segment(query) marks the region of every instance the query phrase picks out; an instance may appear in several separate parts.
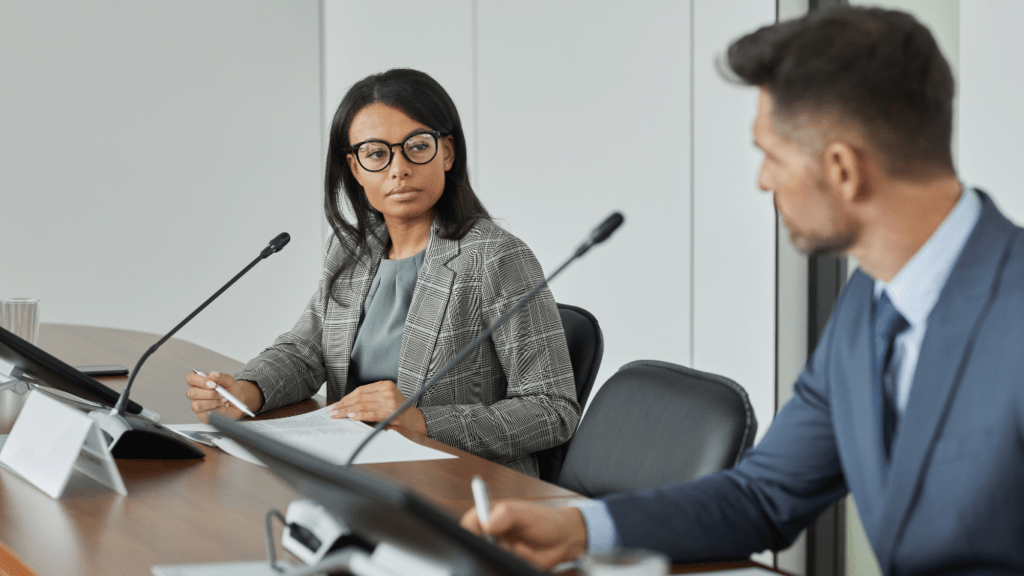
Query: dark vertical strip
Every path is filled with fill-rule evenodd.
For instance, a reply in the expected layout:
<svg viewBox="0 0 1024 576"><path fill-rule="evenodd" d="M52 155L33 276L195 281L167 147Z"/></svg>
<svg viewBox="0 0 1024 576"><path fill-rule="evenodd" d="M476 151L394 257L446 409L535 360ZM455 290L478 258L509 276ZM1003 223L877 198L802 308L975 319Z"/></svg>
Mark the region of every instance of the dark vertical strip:
<svg viewBox="0 0 1024 576"><path fill-rule="evenodd" d="M808 547L807 576L845 576L847 567L846 550L846 498L842 498L825 510L808 530ZM808 354L812 353L824 329L838 296L846 282L846 255L819 255L810 257L808 279L809 299L808 322ZM848 0L808 0L808 12L849 4Z"/></svg>
<svg viewBox="0 0 1024 576"><path fill-rule="evenodd" d="M842 498L827 508L808 530L808 545L807 576L846 576L846 499ZM809 257L808 282L809 307L808 312L808 355L812 353L827 323L836 300L846 281L846 256L829 254ZM808 0L809 12L846 4L846 0Z"/></svg>

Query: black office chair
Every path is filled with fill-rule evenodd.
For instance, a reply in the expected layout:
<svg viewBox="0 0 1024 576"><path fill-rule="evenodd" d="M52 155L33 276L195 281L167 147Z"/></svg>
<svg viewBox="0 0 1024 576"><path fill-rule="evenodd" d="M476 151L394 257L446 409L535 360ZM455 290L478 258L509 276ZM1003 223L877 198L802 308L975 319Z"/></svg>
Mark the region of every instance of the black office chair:
<svg viewBox="0 0 1024 576"><path fill-rule="evenodd" d="M568 345L571 364L573 370L578 402L582 411L593 388L603 355L603 335L597 320L591 313L579 307L557 303ZM537 453L541 479L552 482L557 479L568 448L568 442L545 450Z"/></svg>
<svg viewBox="0 0 1024 576"><path fill-rule="evenodd" d="M569 447L557 483L592 498L613 492L636 490L692 480L735 464L745 450L751 446L757 429L756 419L746 393L740 385L724 377L665 362L642 360L625 364L598 391Z"/></svg>

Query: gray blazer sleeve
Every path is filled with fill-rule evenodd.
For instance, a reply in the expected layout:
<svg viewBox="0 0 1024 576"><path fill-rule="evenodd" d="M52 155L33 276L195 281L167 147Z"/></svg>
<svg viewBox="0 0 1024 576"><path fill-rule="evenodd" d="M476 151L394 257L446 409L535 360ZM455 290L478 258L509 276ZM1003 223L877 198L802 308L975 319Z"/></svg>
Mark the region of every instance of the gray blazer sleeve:
<svg viewBox="0 0 1024 576"><path fill-rule="evenodd" d="M420 404L430 435L437 440L537 476L534 452L565 442L574 432L580 417L568 349L559 314L551 292L546 287L495 332L476 355L469 358L437 386L450 392L451 401L441 405ZM449 317L472 316L466 309L475 306L480 328L461 337L468 343L484 327L492 324L544 278L541 267L528 247L516 237L488 223L481 238L465 242L465 264L459 271L449 306ZM462 346L448 348L453 356Z"/></svg>

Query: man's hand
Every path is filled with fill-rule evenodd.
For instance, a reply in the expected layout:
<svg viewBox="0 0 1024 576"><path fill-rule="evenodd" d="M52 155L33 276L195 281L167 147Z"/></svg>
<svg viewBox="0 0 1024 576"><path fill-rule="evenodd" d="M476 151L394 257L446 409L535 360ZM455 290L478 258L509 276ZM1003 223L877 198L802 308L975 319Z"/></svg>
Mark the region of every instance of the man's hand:
<svg viewBox="0 0 1024 576"><path fill-rule="evenodd" d="M392 381L379 381L360 386L329 408L328 413L332 418L349 418L353 420L368 422L380 422L394 412L407 399ZM392 427L401 427L426 436L428 432L425 420L419 408L411 407L407 409L392 422Z"/></svg>
<svg viewBox="0 0 1024 576"><path fill-rule="evenodd" d="M587 539L586 527L581 512L573 507L555 508L525 501L505 500L496 502L489 513L488 521L481 527L476 509L471 509L462 516L461 523L462 527L477 534L489 534L494 536L498 545L523 558L540 569L547 570L562 562L574 560L586 551Z"/></svg>

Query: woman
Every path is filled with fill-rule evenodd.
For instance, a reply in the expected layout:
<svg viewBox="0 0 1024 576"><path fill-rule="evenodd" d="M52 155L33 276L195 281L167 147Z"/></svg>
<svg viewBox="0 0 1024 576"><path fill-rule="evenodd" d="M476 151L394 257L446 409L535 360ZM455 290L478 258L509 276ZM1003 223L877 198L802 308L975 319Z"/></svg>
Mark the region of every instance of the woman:
<svg viewBox="0 0 1024 576"><path fill-rule="evenodd" d="M350 89L335 114L331 130L325 181L325 211L334 233L329 244L321 283L295 326L235 375L188 376L190 407L204 420L211 409L237 418L242 414L210 389L215 381L260 413L307 399L326 381L331 416L370 422L383 420L544 277L533 253L517 238L492 223L469 183L466 145L458 112L445 90L427 74L410 69L397 69L365 78ZM546 288L394 421L394 426L406 428L534 476L538 475L534 452L565 442L574 432L580 416L565 338L552 294ZM342 213L340 193L344 193L355 221L350 223Z"/></svg>

